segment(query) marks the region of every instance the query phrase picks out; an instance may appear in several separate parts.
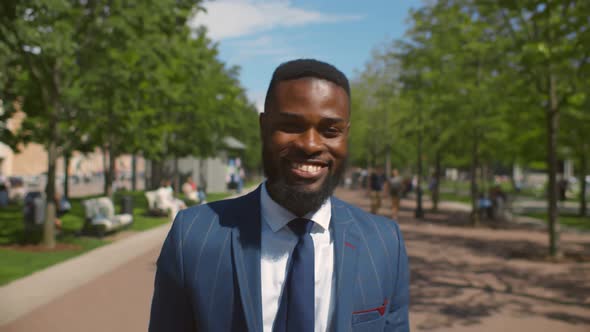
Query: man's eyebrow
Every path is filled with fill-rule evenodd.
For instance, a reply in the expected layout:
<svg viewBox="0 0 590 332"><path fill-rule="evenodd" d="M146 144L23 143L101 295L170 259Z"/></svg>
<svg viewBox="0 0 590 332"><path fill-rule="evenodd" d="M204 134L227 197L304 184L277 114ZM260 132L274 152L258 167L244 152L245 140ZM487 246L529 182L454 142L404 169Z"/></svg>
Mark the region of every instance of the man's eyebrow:
<svg viewBox="0 0 590 332"><path fill-rule="evenodd" d="M288 118L293 118L300 119L304 118L304 114L281 111L278 112L274 113L276 116ZM321 121L324 122L334 123L347 122L347 120L343 118L339 117L328 117L324 116Z"/></svg>
<svg viewBox="0 0 590 332"><path fill-rule="evenodd" d="M276 112L272 112L271 115L287 118L295 118L300 119L304 117L302 114L289 112L282 111L278 111Z"/></svg>

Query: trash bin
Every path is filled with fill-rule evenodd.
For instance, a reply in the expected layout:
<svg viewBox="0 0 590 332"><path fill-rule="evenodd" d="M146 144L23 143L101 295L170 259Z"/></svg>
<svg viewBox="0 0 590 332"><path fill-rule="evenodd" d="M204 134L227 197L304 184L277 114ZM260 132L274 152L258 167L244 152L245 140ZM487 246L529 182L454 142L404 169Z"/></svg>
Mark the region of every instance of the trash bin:
<svg viewBox="0 0 590 332"><path fill-rule="evenodd" d="M132 196L130 196L126 195L121 198L121 213L124 214L129 214L133 215L133 200Z"/></svg>
<svg viewBox="0 0 590 332"><path fill-rule="evenodd" d="M45 200L41 192L28 192L24 199L24 210L23 208L25 225L29 228L44 224L45 218Z"/></svg>
<svg viewBox="0 0 590 332"><path fill-rule="evenodd" d="M8 205L9 201L9 196L8 191L4 188L5 189L0 189L0 207L5 207Z"/></svg>

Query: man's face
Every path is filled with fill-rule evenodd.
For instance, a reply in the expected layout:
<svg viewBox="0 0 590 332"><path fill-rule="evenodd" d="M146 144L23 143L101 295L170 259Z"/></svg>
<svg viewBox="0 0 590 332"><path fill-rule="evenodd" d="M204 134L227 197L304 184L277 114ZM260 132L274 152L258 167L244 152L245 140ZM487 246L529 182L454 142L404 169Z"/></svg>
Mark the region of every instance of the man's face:
<svg viewBox="0 0 590 332"><path fill-rule="evenodd" d="M348 152L347 143L349 124L349 99L344 89L329 81L313 78L303 78L279 82L274 88L274 100L260 118L261 131L263 140L263 156L264 168L267 178L267 187L272 198L282 205L296 214L301 215L318 208L325 199L330 196L344 170Z"/></svg>

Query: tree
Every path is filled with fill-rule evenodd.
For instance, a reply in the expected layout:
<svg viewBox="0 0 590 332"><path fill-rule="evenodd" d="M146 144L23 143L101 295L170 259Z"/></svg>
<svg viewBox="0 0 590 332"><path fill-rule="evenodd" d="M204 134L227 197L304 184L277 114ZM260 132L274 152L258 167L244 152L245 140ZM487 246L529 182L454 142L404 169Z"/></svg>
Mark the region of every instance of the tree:
<svg viewBox="0 0 590 332"><path fill-rule="evenodd" d="M10 82L12 95L22 97L22 110L27 114L20 137L24 141L34 141L44 144L48 153L47 185L46 189L47 207L43 238L46 246L53 247L55 243L53 224L55 216L55 176L57 158L70 148L65 142L78 139L71 136L73 128L85 128L84 123L89 123L88 119L98 114L88 113L95 110L86 103L87 98L93 91L86 88L85 83L89 81L88 77L96 76L98 59L118 60L114 50L124 49L123 45L143 36L141 31L147 28L162 34L173 34L176 28L183 25L190 12L199 8L195 6L199 1L152 1L133 4L120 1L60 1L41 0L31 3L21 3L17 1L4 1L0 7L0 48L14 69L8 73L10 77L2 82ZM129 33L113 36L113 32L134 31L138 34ZM103 75L101 79L106 82L116 74ZM107 98L110 107L121 100Z"/></svg>
<svg viewBox="0 0 590 332"><path fill-rule="evenodd" d="M43 241L47 247L53 247L55 243L54 233L55 203L55 179L56 161L61 152L59 144L64 138L64 129L68 129L67 113L70 109L71 99L75 94L72 89L81 72L76 62L80 46L88 36L87 32L91 22L100 16L94 2L59 2L42 0L31 3L21 3L17 1L4 1L0 7L0 42L4 50L10 52L10 58L14 60L13 64L18 70L11 79L17 81L18 89L13 93L23 97L22 110L28 115L23 123L25 139L33 140L44 144L48 153L48 165L46 195L47 203Z"/></svg>
<svg viewBox="0 0 590 332"><path fill-rule="evenodd" d="M415 99L417 103L416 120L420 144L429 147L426 152L434 162L435 183L439 183L443 159L453 154L471 156L469 161L471 177L472 217L475 226L478 222L478 196L482 189L478 184L477 172L490 158L488 151L493 146L497 152L498 143L505 139L504 115L494 91L499 77L498 70L494 65L498 60L500 54L494 50L501 41L489 32L487 25L477 19L477 15L465 8L464 4L459 1L439 1L429 6L423 7L411 13L413 24L407 34L409 39L399 43L399 55L404 73L401 77L406 87L408 97ZM438 186L434 186L433 199L435 209L438 201Z"/></svg>
<svg viewBox="0 0 590 332"><path fill-rule="evenodd" d="M586 1L542 0L528 0L517 3L510 1L500 1L492 3L475 2L471 3L482 19L489 23L497 34L511 38L512 44L506 48L506 54L510 59L513 69L527 78L530 85L535 87L538 107L545 114L546 132L546 160L548 171L548 197L549 251L552 256L559 256L557 194L556 178L557 174L559 123L561 113L569 98L578 92L579 88L576 84L576 78L586 70L590 51L587 46L589 39L588 18L590 14L590 4Z"/></svg>

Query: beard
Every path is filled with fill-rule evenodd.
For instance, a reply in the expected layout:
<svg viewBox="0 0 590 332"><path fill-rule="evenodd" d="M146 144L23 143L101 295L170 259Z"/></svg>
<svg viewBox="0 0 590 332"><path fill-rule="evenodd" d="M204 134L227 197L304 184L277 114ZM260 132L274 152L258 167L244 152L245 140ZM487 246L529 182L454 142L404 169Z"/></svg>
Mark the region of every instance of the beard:
<svg viewBox="0 0 590 332"><path fill-rule="evenodd" d="M300 186L288 184L284 176L280 176L278 167L274 167L274 163L272 157L272 153L263 145L262 154L264 174L267 178L266 184L267 190L272 199L285 208L299 217L301 217L310 212L318 210L323 204L333 193L335 189L340 182L346 168L346 158L337 169L336 167L333 173L328 175L321 185L319 189L315 191L306 190ZM335 167L332 162L329 167Z"/></svg>

